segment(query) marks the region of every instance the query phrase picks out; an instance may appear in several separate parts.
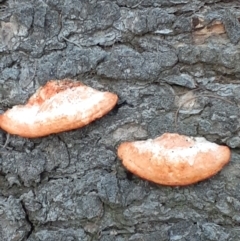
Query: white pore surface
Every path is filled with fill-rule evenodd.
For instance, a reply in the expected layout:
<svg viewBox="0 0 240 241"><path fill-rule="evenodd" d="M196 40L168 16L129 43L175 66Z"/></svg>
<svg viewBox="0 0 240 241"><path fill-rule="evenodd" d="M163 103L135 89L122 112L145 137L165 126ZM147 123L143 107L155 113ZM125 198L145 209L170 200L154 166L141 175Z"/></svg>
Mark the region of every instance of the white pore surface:
<svg viewBox="0 0 240 241"><path fill-rule="evenodd" d="M97 91L90 88L84 90L84 94L82 89L76 90L69 89L59 94L54 96L48 100L45 101L41 106L37 105L29 106L25 107L25 106L20 107L18 106L14 107L8 112L9 118L17 120L19 122L30 125L35 122L44 122L49 121L60 118L75 118L79 120L83 120L88 119L89 113L92 109L98 105L100 101L104 100L104 92ZM99 111L98 107L95 111Z"/></svg>
<svg viewBox="0 0 240 241"><path fill-rule="evenodd" d="M200 152L206 153L209 151L215 151L217 152L218 147L220 146L216 144L208 141L205 138L201 137L185 137L188 138L193 144L189 147L176 147L169 149L166 148L159 143L151 139L144 141L139 141L134 143L134 147L136 147L140 153L150 152L153 154L153 158L159 158L159 160L162 156L166 161L171 162L180 162L187 161L191 167L194 163L196 155Z"/></svg>

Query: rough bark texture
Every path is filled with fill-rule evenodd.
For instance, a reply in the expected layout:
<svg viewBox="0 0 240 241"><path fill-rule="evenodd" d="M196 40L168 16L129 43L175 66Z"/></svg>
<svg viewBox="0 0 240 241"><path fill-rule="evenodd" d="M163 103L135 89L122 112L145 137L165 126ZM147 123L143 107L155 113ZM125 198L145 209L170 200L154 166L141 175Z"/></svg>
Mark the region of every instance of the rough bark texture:
<svg viewBox="0 0 240 241"><path fill-rule="evenodd" d="M153 240L170 241L186 240L191 241L223 240L238 241L240 236L240 155L238 151L240 144L240 116L239 112L240 94L240 43L240 8L239 1L201 0L118 0L111 1L83 0L28 0L22 1L9 0L0 2L0 107L2 111L14 105L24 103L37 88L51 79L74 78L100 90L107 90L117 93L120 99L116 108L106 116L84 128L32 140L11 135L7 147L0 150L0 239L4 241L59 241L74 240L127 241ZM123 141L127 141L153 138L165 132L175 132L195 136L204 136L210 141L228 145L232 148L232 158L230 164L214 177L194 185L180 188L165 187L142 180L128 173L122 166L116 155L116 147ZM8 136L1 130L0 139L3 146ZM175 114L180 106L179 116ZM177 116L177 127L174 123Z"/></svg>

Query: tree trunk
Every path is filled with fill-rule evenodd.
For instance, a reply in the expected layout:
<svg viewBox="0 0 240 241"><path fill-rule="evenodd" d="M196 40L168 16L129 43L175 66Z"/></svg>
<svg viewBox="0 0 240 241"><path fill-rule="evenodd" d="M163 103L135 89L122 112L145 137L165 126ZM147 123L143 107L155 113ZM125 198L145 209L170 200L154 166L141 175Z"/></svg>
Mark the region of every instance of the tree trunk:
<svg viewBox="0 0 240 241"><path fill-rule="evenodd" d="M68 0L22 1L8 0L0 2L0 108L3 112L15 105L24 104L35 91L49 80L69 78L78 80L91 87L116 93L119 97L118 105L107 115L83 128L40 138L30 139L17 136L9 136L4 131L0 131L0 142L4 145L0 151L0 240L7 241L58 241L62 240L139 241L175 241L179 240L192 241L223 240L238 241L240 236L239 224L240 220L240 156L238 150L240 143L239 131L240 125L239 105L240 101L240 21L239 1L202 0L124 0L106 1ZM175 132L190 136L201 136L210 141L229 146L232 154L230 163L214 177L190 186L178 187L162 186L140 178L127 171L117 156L117 147L124 141L143 140L159 136L167 132Z"/></svg>

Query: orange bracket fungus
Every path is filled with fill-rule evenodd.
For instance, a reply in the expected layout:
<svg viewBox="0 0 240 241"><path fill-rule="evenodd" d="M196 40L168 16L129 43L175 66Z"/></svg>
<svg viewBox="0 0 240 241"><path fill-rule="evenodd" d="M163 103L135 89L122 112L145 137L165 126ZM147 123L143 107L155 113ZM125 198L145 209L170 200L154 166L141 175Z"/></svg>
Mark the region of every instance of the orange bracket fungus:
<svg viewBox="0 0 240 241"><path fill-rule="evenodd" d="M62 80L52 80L47 82L45 86L39 88L35 94L31 97L25 105L18 105L8 110L0 116L0 127L9 133L31 138L45 136L54 133L56 133L74 129L84 126L108 113L116 104L118 99L117 95L109 92L101 92L76 81L66 79Z"/></svg>
<svg viewBox="0 0 240 241"><path fill-rule="evenodd" d="M190 137L173 133L166 133L155 139L150 139L145 141L127 142L121 144L118 149L118 156L122 161L123 165L130 171L138 176L150 181L163 185L178 186L189 185L208 178L214 175L222 169L230 160L231 155L230 150L227 146L223 146L212 143L201 137Z"/></svg>

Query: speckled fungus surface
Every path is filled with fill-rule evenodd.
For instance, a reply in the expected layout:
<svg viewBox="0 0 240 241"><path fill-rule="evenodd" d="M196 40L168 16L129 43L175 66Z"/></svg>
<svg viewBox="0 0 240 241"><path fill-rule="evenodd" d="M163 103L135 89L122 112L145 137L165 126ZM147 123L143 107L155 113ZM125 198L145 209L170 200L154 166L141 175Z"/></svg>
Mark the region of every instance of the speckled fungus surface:
<svg viewBox="0 0 240 241"><path fill-rule="evenodd" d="M31 138L45 136L51 134L65 131L82 127L99 118L100 118L111 110L116 104L118 99L117 95L109 92L101 92L76 81L66 79L62 80L51 80L44 86L39 88L35 94L31 97L25 105L18 105L8 110L0 116L0 127L9 133Z"/></svg>
<svg viewBox="0 0 240 241"><path fill-rule="evenodd" d="M171 133L166 133L155 139L150 139L145 141L127 142L121 144L118 149L118 156L122 161L123 165L130 171L138 176L150 181L163 185L180 186L192 184L208 178L214 175L222 169L230 160L231 155L230 150L227 146L223 146L212 143L201 137L192 137Z"/></svg>

